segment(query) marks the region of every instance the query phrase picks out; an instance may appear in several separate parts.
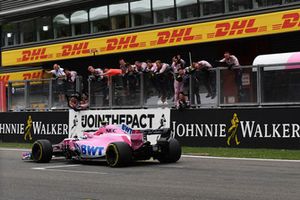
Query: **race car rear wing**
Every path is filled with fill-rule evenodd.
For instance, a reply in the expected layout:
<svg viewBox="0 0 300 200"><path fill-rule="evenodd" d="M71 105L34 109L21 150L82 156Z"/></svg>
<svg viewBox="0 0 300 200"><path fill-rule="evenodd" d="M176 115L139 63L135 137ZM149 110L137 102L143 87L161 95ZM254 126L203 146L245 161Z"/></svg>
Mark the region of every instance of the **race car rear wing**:
<svg viewBox="0 0 300 200"><path fill-rule="evenodd" d="M139 131L145 135L161 135L161 137L166 138L170 137L171 133L171 129L167 128L163 129L153 129L155 130L151 129L141 130Z"/></svg>

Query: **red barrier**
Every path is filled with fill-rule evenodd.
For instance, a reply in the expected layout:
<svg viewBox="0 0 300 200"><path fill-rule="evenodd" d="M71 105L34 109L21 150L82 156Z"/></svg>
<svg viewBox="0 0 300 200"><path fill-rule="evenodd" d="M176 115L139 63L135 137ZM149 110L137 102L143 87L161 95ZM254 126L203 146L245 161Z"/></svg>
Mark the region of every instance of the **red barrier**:
<svg viewBox="0 0 300 200"><path fill-rule="evenodd" d="M4 81L0 81L0 112L6 112L6 88L5 83Z"/></svg>

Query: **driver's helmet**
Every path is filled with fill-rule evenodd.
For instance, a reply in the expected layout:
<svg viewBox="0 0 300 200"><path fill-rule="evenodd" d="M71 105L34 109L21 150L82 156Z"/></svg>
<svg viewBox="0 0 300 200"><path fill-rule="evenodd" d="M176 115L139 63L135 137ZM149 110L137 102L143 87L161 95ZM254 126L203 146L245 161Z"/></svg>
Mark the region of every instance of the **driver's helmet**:
<svg viewBox="0 0 300 200"><path fill-rule="evenodd" d="M106 126L108 125L108 121L101 121L101 127L93 134L96 135L100 135L106 132Z"/></svg>
<svg viewBox="0 0 300 200"><path fill-rule="evenodd" d="M101 121L101 125L104 126L108 125L108 121Z"/></svg>

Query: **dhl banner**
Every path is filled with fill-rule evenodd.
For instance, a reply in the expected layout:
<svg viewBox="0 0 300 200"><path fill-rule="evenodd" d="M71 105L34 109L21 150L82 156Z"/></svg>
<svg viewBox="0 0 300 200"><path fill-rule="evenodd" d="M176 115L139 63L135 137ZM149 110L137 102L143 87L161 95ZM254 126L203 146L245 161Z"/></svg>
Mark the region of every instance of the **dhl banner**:
<svg viewBox="0 0 300 200"><path fill-rule="evenodd" d="M162 29L141 32L93 39L83 40L78 41L37 47L18 50L6 51L2 52L2 66L8 66L32 63L38 62L58 60L107 54L148 49L165 47L214 41L256 36L263 35L280 33L300 30L300 8L294 10L284 11L245 17L188 25Z"/></svg>
<svg viewBox="0 0 300 200"><path fill-rule="evenodd" d="M43 78L46 78L42 69L38 69L36 70L23 71L17 72L12 72L0 74L0 81L4 82L6 85L8 82L9 81L26 80L39 80Z"/></svg>

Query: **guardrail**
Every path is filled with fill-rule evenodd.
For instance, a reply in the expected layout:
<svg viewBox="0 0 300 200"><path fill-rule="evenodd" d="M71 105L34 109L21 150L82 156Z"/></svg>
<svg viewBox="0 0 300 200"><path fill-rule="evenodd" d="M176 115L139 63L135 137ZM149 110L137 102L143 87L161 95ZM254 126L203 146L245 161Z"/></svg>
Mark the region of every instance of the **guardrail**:
<svg viewBox="0 0 300 200"><path fill-rule="evenodd" d="M62 79L47 79L31 80L13 81L9 81L7 87L7 105L9 111L29 111L27 110L36 111L43 111L59 109L63 110L68 109L66 97L66 94L71 94L77 92L81 92L82 88L82 77L78 76L74 84L67 83Z"/></svg>
<svg viewBox="0 0 300 200"><path fill-rule="evenodd" d="M224 94L225 82L229 79L226 75L227 69L223 67L214 69L220 78L217 77L218 103L218 107L231 106L259 106L257 107L266 106L293 105L300 105L300 93L298 92L300 84L299 77L300 79L300 63L282 63L280 64L261 65L253 66L244 66L236 68L236 70L241 69L242 71L242 83L241 94L236 95L238 96L238 101L232 103L229 99L231 95ZM238 88L231 87L227 93L234 93L234 89L238 93Z"/></svg>
<svg viewBox="0 0 300 200"><path fill-rule="evenodd" d="M181 82L184 93L188 95L191 107L209 107L213 108L235 106L243 107L248 106L260 107L274 105L300 105L300 63L291 63L289 64L280 64L249 66L243 66L230 69L223 67L214 68L208 71L203 71L199 72L200 80L196 80L193 74L186 75ZM164 76L160 76L149 73L139 73L132 75L115 76L100 80L88 80L89 108L94 109L135 108L164 107L175 107L174 82L174 76L170 73ZM75 85L63 83L58 79L52 79L13 81L8 81L8 110L12 111L33 110L44 110L67 109L67 102L64 98L65 94L82 91L82 78L78 77ZM212 96L206 95L210 92Z"/></svg>

